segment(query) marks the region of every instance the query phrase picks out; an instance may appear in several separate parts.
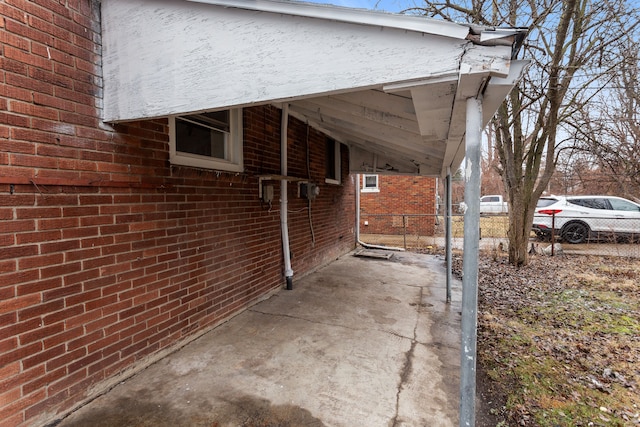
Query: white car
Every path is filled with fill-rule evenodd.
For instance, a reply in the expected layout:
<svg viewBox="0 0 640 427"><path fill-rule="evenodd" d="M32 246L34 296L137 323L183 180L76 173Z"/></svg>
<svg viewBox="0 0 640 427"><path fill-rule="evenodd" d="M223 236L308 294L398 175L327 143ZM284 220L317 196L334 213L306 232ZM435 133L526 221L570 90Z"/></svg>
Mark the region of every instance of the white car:
<svg viewBox="0 0 640 427"><path fill-rule="evenodd" d="M590 239L624 239L634 241L640 241L640 204L623 198L612 196L546 196L539 199L535 211L532 229L540 239L548 240L551 236L552 226L555 231L556 238L572 244L584 243Z"/></svg>
<svg viewBox="0 0 640 427"><path fill-rule="evenodd" d="M508 211L508 204L501 195L487 195L481 197L480 202L480 214L506 214Z"/></svg>

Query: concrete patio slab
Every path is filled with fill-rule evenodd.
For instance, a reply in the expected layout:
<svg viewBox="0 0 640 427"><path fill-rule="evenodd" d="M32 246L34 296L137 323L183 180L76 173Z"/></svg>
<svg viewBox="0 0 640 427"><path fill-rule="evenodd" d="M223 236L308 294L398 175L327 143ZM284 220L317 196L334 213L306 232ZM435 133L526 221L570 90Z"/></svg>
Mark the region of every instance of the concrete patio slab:
<svg viewBox="0 0 640 427"><path fill-rule="evenodd" d="M442 257L398 252L389 259L361 258L347 255L303 278L294 279L294 290L280 292L249 309L129 379L62 420L60 427L95 426L207 426L458 426L460 314L460 283L454 282L452 304L445 304L445 271Z"/></svg>

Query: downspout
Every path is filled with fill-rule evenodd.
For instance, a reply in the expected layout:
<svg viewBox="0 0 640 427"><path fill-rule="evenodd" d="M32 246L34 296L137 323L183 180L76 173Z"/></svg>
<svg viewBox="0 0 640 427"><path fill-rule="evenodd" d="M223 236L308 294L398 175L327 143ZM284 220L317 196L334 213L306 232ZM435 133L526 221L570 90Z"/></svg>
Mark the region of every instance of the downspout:
<svg viewBox="0 0 640 427"><path fill-rule="evenodd" d="M288 227L288 193L287 180L282 178L281 183L280 211L281 221L281 229L283 249L284 265L286 284L286 290L293 290L292 276L293 278L293 271L291 267L291 262L289 238ZM284 104L282 109L281 128L281 176L286 177L288 172L287 163L287 142L288 126L289 104Z"/></svg>
<svg viewBox="0 0 640 427"><path fill-rule="evenodd" d="M356 242L361 245L360 238L360 195L361 175L356 173L356 179L357 181L355 191L355 198L356 203L355 210L356 216L355 221L356 225L355 229L356 233Z"/></svg>

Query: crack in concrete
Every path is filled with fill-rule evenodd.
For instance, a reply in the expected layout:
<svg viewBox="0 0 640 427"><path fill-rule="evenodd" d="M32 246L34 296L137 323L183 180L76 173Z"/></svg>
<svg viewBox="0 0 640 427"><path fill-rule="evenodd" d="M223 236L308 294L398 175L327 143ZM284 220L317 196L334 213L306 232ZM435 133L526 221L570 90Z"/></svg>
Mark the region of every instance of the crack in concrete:
<svg viewBox="0 0 640 427"><path fill-rule="evenodd" d="M391 422L391 427L397 427L401 421L399 412L400 410L400 402L401 394L408 379L413 369L413 360L416 347L418 343L417 338L417 330L422 309L420 302L422 301L423 295L423 290L421 287L417 306L416 319L413 331L413 337L411 340L411 347L405 354L405 361L400 372L400 382L399 380L396 396L396 409L395 414Z"/></svg>
<svg viewBox="0 0 640 427"><path fill-rule="evenodd" d="M358 328L346 326L342 324L340 324L325 322L317 321L302 317L294 316L288 314L278 313L265 312L253 309L248 309L247 311L254 313L268 316L277 317L287 318L295 320L299 320L314 324L326 326L340 327L346 329L354 331L360 331L364 329Z"/></svg>
<svg viewBox="0 0 640 427"><path fill-rule="evenodd" d="M414 332L414 338L402 335L396 332L378 328L360 328L347 326L343 324L334 323L317 321L302 317L294 316L287 314L279 313L275 313L265 312L253 309L246 310L253 313L269 316L287 318L295 320L299 320L318 325L337 327L346 329L354 331L363 331L372 330L383 333L403 339L415 340L415 329ZM421 344L426 345L426 343L418 343Z"/></svg>

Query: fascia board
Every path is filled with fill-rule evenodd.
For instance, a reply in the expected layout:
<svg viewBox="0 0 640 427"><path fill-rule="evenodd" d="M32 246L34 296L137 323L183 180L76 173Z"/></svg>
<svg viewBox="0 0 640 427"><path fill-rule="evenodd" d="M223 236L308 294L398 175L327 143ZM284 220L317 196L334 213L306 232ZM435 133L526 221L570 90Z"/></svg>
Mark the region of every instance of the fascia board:
<svg viewBox="0 0 640 427"><path fill-rule="evenodd" d="M470 32L469 26L423 17L395 14L366 10L293 1L255 0L186 0L192 2L266 12L292 15L304 17L336 21L354 24L378 26L413 31L465 40Z"/></svg>
<svg viewBox="0 0 640 427"><path fill-rule="evenodd" d="M416 81L409 81L398 83L390 84L383 86L383 91L390 93L399 92L407 90L411 90L425 86L441 83L457 82L459 78L459 72L453 73L447 73Z"/></svg>
<svg viewBox="0 0 640 427"><path fill-rule="evenodd" d="M460 72L461 76L468 75L490 73L490 75L498 77L504 77L508 76L511 62L511 52L512 46L486 46L474 45L467 49L461 60L461 67Z"/></svg>

